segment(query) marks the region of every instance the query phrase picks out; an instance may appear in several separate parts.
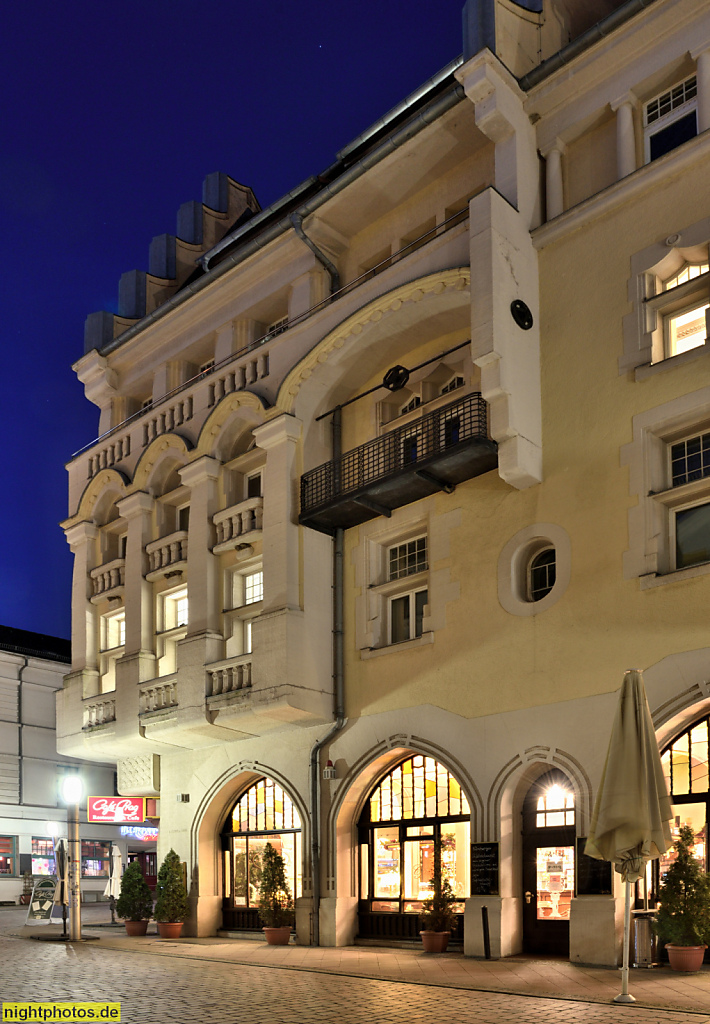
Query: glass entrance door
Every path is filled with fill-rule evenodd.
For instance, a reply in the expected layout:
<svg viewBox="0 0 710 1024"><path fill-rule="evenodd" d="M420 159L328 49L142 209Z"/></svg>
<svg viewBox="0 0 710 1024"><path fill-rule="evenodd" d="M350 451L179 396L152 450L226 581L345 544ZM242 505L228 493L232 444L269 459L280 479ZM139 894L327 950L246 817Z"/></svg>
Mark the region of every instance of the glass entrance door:
<svg viewBox="0 0 710 1024"><path fill-rule="evenodd" d="M525 952L569 955L569 921L572 897L574 893L575 849L574 796L568 782L560 771L547 774L532 787L525 801L523 813L524 832L523 849L523 932Z"/></svg>

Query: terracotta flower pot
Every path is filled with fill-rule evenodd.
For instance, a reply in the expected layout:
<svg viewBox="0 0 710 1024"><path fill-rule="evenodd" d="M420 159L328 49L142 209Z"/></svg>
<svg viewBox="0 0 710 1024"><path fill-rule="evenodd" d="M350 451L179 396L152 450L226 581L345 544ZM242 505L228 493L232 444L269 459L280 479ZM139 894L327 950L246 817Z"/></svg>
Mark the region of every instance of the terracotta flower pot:
<svg viewBox="0 0 710 1024"><path fill-rule="evenodd" d="M450 935L450 931L438 932L424 930L420 932L422 940L424 951L430 953L441 953L447 950Z"/></svg>
<svg viewBox="0 0 710 1024"><path fill-rule="evenodd" d="M183 922L158 922L158 930L161 938L168 939L173 939L180 938L183 926Z"/></svg>
<svg viewBox="0 0 710 1024"><path fill-rule="evenodd" d="M147 934L148 920L141 920L137 921L125 920L124 922L126 930L128 936L144 936Z"/></svg>
<svg viewBox="0 0 710 1024"><path fill-rule="evenodd" d="M286 925L279 927L262 927L264 932L267 944L274 945L288 945L291 933L291 925Z"/></svg>
<svg viewBox="0 0 710 1024"><path fill-rule="evenodd" d="M700 970L702 966L705 951L707 947L705 945L697 946L683 946L667 943L666 947L669 957L670 965L673 970L684 972L696 972Z"/></svg>

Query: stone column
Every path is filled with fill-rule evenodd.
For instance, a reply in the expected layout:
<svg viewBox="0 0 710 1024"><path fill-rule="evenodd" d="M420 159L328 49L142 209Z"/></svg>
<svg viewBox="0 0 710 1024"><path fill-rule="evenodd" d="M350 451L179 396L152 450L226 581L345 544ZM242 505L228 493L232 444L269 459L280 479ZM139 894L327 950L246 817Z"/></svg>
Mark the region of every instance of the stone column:
<svg viewBox="0 0 710 1024"><path fill-rule="evenodd" d="M611 109L616 112L617 166L617 179L622 179L637 169L636 144L634 121L634 111L636 104L636 97L631 93L627 93L611 103Z"/></svg>
<svg viewBox="0 0 710 1024"><path fill-rule="evenodd" d="M93 522L84 521L68 528L64 533L74 556L72 590L72 672L77 672L87 669L98 672L98 644L96 611L90 600L92 584L89 575L90 570L95 567L95 543L99 535L99 530Z"/></svg>
<svg viewBox="0 0 710 1024"><path fill-rule="evenodd" d="M710 126L710 43L706 40L704 44L691 52L691 57L696 61L697 93L697 111L698 133L708 130Z"/></svg>
<svg viewBox="0 0 710 1024"><path fill-rule="evenodd" d="M542 153L546 161L546 189L547 221L551 220L564 212L563 177L562 157L566 151L564 144L558 138L551 147Z"/></svg>
<svg viewBox="0 0 710 1024"><path fill-rule="evenodd" d="M147 563L146 546L153 538L153 514L156 502L150 494L140 491L120 500L117 504L120 514L128 522L125 565L124 603L126 614L126 632L125 655L139 655L147 660L145 669L140 672L140 679L151 678L154 674L154 605L152 584L146 581Z"/></svg>
<svg viewBox="0 0 710 1024"><path fill-rule="evenodd" d="M253 432L258 446L268 452L263 478L264 508L263 528L264 546L264 611L283 608L300 609L298 498L298 485L300 477L297 461L298 448L302 427L301 421L290 415L283 415L256 428Z"/></svg>
<svg viewBox="0 0 710 1024"><path fill-rule="evenodd" d="M181 482L190 488L190 516L188 536L188 571L189 609L188 636L209 632L221 634L221 603L219 599L218 556L214 556L211 549L214 543L212 517L218 509L218 490L217 485L221 468L221 462L208 456L203 456L180 470Z"/></svg>

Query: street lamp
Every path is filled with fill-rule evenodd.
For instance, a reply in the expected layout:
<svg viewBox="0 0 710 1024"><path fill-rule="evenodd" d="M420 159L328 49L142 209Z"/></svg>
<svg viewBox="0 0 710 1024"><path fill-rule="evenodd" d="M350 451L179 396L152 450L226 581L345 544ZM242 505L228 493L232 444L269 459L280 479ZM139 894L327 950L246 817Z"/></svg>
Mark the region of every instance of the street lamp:
<svg viewBox="0 0 710 1024"><path fill-rule="evenodd" d="M78 774L66 774L62 782L62 797L67 806L68 842L70 886L70 941L81 941L81 905L80 901L81 855L79 825L79 804L82 798L84 788L82 780Z"/></svg>

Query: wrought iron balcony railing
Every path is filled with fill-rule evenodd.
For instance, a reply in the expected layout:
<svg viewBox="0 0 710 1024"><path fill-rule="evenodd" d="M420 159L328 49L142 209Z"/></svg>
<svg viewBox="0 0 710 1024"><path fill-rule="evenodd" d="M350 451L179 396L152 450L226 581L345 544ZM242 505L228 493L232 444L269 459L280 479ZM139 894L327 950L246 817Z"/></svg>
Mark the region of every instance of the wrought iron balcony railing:
<svg viewBox="0 0 710 1024"><path fill-rule="evenodd" d="M392 510L440 490L452 491L457 484L495 468L497 462L496 445L487 434L487 406L480 393L473 393L402 425L304 474L301 480L301 507L300 522L328 534L338 527L348 528L379 515L389 515Z"/></svg>

